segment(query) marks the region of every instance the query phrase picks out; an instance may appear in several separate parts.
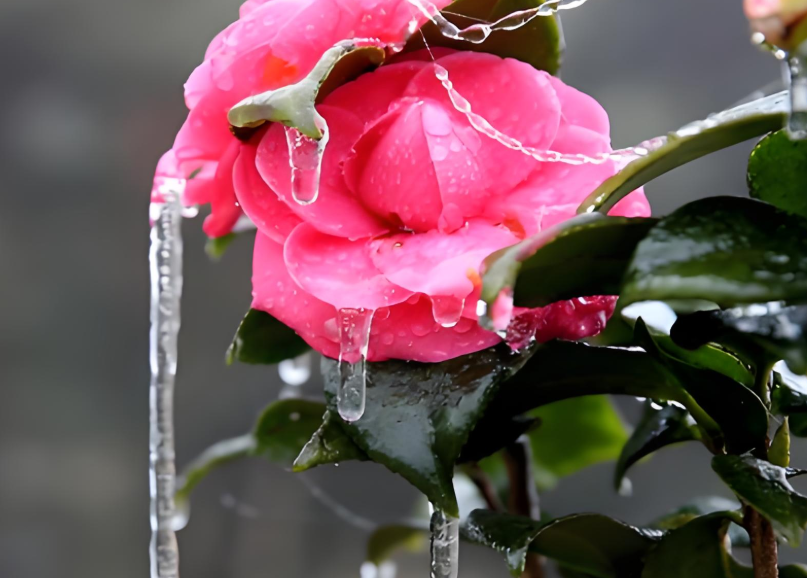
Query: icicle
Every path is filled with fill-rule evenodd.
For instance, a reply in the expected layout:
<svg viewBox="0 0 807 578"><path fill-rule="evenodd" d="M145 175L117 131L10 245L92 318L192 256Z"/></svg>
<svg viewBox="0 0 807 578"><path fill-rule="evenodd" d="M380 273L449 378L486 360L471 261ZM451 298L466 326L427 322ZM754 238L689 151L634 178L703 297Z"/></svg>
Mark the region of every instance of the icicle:
<svg viewBox="0 0 807 578"><path fill-rule="evenodd" d="M150 515L152 535L150 544L151 578L178 578L178 550L175 532L188 517L175 511L174 496L176 485L173 414L173 395L177 364L177 342L180 325L180 302L182 287L182 248L181 225L182 215L181 196L185 186L185 180L166 179L159 191L162 202L152 204L150 212L153 218L150 239L151 310L150 355L151 378L150 387Z"/></svg>
<svg viewBox="0 0 807 578"><path fill-rule="evenodd" d="M337 408L340 415L345 421L350 422L356 421L362 417L365 409L366 377L366 359L369 343L371 323L374 311L361 308L357 309L345 308L338 311L338 323L340 342L340 356L339 360L340 376L340 383L337 394Z"/></svg>
<svg viewBox="0 0 807 578"><path fill-rule="evenodd" d="M437 297L432 297L432 309L434 320L443 327L447 328L454 327L460 321L466 300L450 296L439 296Z"/></svg>
<svg viewBox="0 0 807 578"><path fill-rule="evenodd" d="M448 516L441 510L434 508L430 523L431 537L431 578L457 578L458 574L459 530L459 519Z"/></svg>
<svg viewBox="0 0 807 578"><path fill-rule="evenodd" d="M807 54L807 43L804 47L800 47L791 54L787 62L790 84L790 112L788 120L787 130L791 140L807 140Z"/></svg>
<svg viewBox="0 0 807 578"><path fill-rule="evenodd" d="M301 397L302 393L301 390L303 385L310 379L311 373L311 368L312 354L309 352L292 359L288 359L281 362L278 366L278 370L279 376L285 385L278 396L282 399Z"/></svg>
<svg viewBox="0 0 807 578"><path fill-rule="evenodd" d="M535 8L514 12L492 23L480 23L461 29L446 19L435 5L425 0L407 0L420 12L435 24L443 36L451 39L467 41L476 44L484 42L492 32L499 30L515 30L527 24L535 18L551 16L561 10L576 8L584 4L588 0L548 0L539 6Z"/></svg>
<svg viewBox="0 0 807 578"><path fill-rule="evenodd" d="M291 169L291 184L292 196L298 204L307 205L316 201L319 191L322 162L329 139L329 132L326 120L316 113L317 126L323 135L319 140L301 134L295 127L285 127L285 131L289 154L289 161Z"/></svg>
<svg viewBox="0 0 807 578"><path fill-rule="evenodd" d="M360 578L395 578L397 571L397 567L395 563L391 561L386 561L378 565L368 561L363 563L360 569Z"/></svg>

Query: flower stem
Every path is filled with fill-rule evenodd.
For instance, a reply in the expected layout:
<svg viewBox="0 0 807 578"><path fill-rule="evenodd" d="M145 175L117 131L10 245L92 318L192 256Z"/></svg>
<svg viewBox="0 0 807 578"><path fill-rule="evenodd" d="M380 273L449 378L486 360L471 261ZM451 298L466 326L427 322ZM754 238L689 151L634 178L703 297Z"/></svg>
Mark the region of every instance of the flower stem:
<svg viewBox="0 0 807 578"><path fill-rule="evenodd" d="M540 508L538 495L532 471L532 454L529 439L525 436L521 436L517 441L506 447L504 453L510 486L508 509L511 513L526 516L536 520L540 520ZM521 578L544 578L543 558L537 554L529 553L526 560L526 566Z"/></svg>

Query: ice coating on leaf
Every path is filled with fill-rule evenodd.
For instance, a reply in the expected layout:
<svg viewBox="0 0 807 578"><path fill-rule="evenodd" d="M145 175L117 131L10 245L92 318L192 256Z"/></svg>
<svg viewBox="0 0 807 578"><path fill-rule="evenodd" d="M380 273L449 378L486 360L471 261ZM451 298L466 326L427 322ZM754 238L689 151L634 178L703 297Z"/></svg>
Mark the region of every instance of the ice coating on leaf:
<svg viewBox="0 0 807 578"><path fill-rule="evenodd" d="M374 311L362 308L356 309L338 309L337 316L337 324L339 332L340 348L339 360L340 382L337 391L337 410L341 418L348 422L354 422L361 418L365 410L366 382L366 362L370 337L371 327Z"/></svg>
<svg viewBox="0 0 807 578"><path fill-rule="evenodd" d="M431 519L430 528L431 578L457 578L458 574L459 550L459 533L460 519L449 516L444 512L435 508Z"/></svg>

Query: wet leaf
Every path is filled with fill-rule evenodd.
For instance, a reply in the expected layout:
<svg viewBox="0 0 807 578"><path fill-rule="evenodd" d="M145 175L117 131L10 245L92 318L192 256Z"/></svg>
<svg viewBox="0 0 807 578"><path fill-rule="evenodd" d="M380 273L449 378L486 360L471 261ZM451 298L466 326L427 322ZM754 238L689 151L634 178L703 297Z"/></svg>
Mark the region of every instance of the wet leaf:
<svg viewBox="0 0 807 578"><path fill-rule="evenodd" d="M712 115L704 121L693 123L669 134L665 143L628 164L618 173L604 182L585 201L577 212L584 213L596 211L606 213L631 192L671 170L708 154L780 128L784 125L789 105L786 91Z"/></svg>
<svg viewBox="0 0 807 578"><path fill-rule="evenodd" d="M508 420L492 423L482 420L478 427L474 428L457 461L458 463L477 462L495 453L504 447L516 441L520 436L541 426L541 420L535 417L521 416L516 416Z"/></svg>
<svg viewBox="0 0 807 578"><path fill-rule="evenodd" d="M783 306L778 302L763 304L758 304L724 310L698 312L680 317L674 326L671 335L675 341L685 347L695 347L707 342L722 343L742 349L754 348L762 350L762 355L777 360L785 360L792 369L798 373L807 373L807 306Z"/></svg>
<svg viewBox="0 0 807 578"><path fill-rule="evenodd" d="M516 577L522 572L527 551L541 554L572 570L603 578L638 576L643 556L659 539L661 533L650 530L642 530L598 514L578 514L543 523L525 517L491 512L486 510L474 510L461 528L461 536L472 543L493 548L504 555L511 573Z"/></svg>
<svg viewBox="0 0 807 578"><path fill-rule="evenodd" d="M276 122L298 129L300 133L314 139L323 138L322 128L323 122L314 105L335 88L365 71L379 66L385 60L385 51L383 46L374 46L354 41L343 41L327 50L313 69L306 77L297 83L249 97L234 106L229 112L228 119L232 126L241 129L253 129L267 122Z"/></svg>
<svg viewBox="0 0 807 578"><path fill-rule="evenodd" d="M483 288L481 297L491 307L501 291L512 292L516 306L533 307L543 306L557 301L582 296L618 294L626 268L638 243L657 221L653 219L609 217L597 213L578 216L555 226L515 245L493 253L484 262Z"/></svg>
<svg viewBox="0 0 807 578"><path fill-rule="evenodd" d="M618 491L622 486L626 472L634 464L643 458L664 447L678 443L699 439L699 433L686 409L675 405L660 405L655 402L648 402L645 407L645 412L641 420L636 426L632 435L623 448L616 466L614 482L615 487Z"/></svg>
<svg viewBox="0 0 807 578"><path fill-rule="evenodd" d="M763 516L770 521L776 531L794 547L799 545L803 531L807 523L807 498L796 492L787 480L787 470L751 456L719 455L712 459L712 468L735 493L738 497L758 511Z"/></svg>
<svg viewBox="0 0 807 578"><path fill-rule="evenodd" d="M374 461L401 475L427 496L430 501L449 515L458 516L458 509L452 483L453 469L469 436L502 382L518 370L531 355L531 350L515 355L505 345L439 363L425 363L390 361L367 364L366 409L362 418L349 424L343 422L342 427L356 444ZM333 411L340 375L336 360L323 359L326 395Z"/></svg>
<svg viewBox="0 0 807 578"><path fill-rule="evenodd" d="M226 361L229 366L235 361L251 364L275 364L286 359L290 359L298 356L310 349L307 343L290 328L266 312L251 308L240 324L233 341L226 354Z"/></svg>
<svg viewBox="0 0 807 578"><path fill-rule="evenodd" d="M766 439L768 424L768 414L765 406L755 393L740 383L716 371L694 367L671 356L658 347L653 336L640 318L635 325L636 342L675 375L679 385L691 398L682 402L709 438L705 440L713 451L718 451L723 442L731 453L742 453L761 446Z"/></svg>
<svg viewBox="0 0 807 578"><path fill-rule="evenodd" d="M318 428L313 433L303 447L294 461L293 470L299 472L307 470L317 466L331 464L338 464L345 461L358 460L363 461L368 459L362 450L358 448L343 430L338 417L330 411L325 411Z"/></svg>
<svg viewBox="0 0 807 578"><path fill-rule="evenodd" d="M396 551L401 549L411 552L418 552L424 549L428 543L428 524L424 524L423 527L408 525L394 525L384 526L374 531L368 540L366 557L368 562L379 565L390 558Z"/></svg>
<svg viewBox="0 0 807 578"><path fill-rule="evenodd" d="M628 437L625 424L606 395L581 397L559 401L532 411L530 415L540 419L540 425L529 434L535 475L539 487L552 487L559 478L571 475L589 466L606 461L616 460Z"/></svg>
<svg viewBox="0 0 807 578"><path fill-rule="evenodd" d="M784 129L764 137L751 152L748 167L748 182L751 196L776 206L787 211L807 217L807 191L804 186L807 173L807 143L800 140L791 140Z"/></svg>
<svg viewBox="0 0 807 578"><path fill-rule="evenodd" d="M639 244L626 274L622 297L627 303L647 300L706 299L724 307L773 301L807 299L807 220L789 214L759 201L734 197L712 197L687 204L662 220Z"/></svg>
<svg viewBox="0 0 807 578"><path fill-rule="evenodd" d="M717 496L697 498L689 503L655 520L650 526L665 531L676 529L703 515L728 511L740 511L742 505L736 501ZM732 547L747 547L751 544L747 531L742 526L735 522L731 522L727 531L730 538Z"/></svg>
<svg viewBox="0 0 807 578"><path fill-rule="evenodd" d="M802 424L807 423L803 418L807 418L807 376L793 374L786 365L780 363L775 366L773 374L771 398L773 412L791 416L790 423L791 434L802 437Z"/></svg>
<svg viewBox="0 0 807 578"><path fill-rule="evenodd" d="M429 47L445 47L465 51L484 52L523 61L540 70L555 74L559 68L562 50L561 34L556 17L539 17L533 19L529 23L514 30L505 30L495 31L482 43L472 43L467 41L451 39L443 35L433 23L428 22L421 28L422 36L418 32L412 36L406 46L405 52L424 48L424 38ZM541 4L541 0L457 0L443 10L443 15L451 22L461 29L481 22L494 22L514 12L534 8Z"/></svg>

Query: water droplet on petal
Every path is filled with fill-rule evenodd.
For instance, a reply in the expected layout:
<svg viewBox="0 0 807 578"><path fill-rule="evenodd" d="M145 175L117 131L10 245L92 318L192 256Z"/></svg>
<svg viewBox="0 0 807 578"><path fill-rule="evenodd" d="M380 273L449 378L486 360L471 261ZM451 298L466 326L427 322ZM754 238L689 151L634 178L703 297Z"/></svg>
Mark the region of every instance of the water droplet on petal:
<svg viewBox="0 0 807 578"><path fill-rule="evenodd" d="M460 321L466 300L450 296L438 296L432 298L432 311L435 321L442 326L447 328L454 327Z"/></svg>
<svg viewBox="0 0 807 578"><path fill-rule="evenodd" d="M361 418L365 409L366 379L366 358L368 349L373 310L361 308L345 308L338 311L338 321L340 348L339 366L340 372L340 382L337 394L337 410L342 419L348 422L354 422Z"/></svg>

